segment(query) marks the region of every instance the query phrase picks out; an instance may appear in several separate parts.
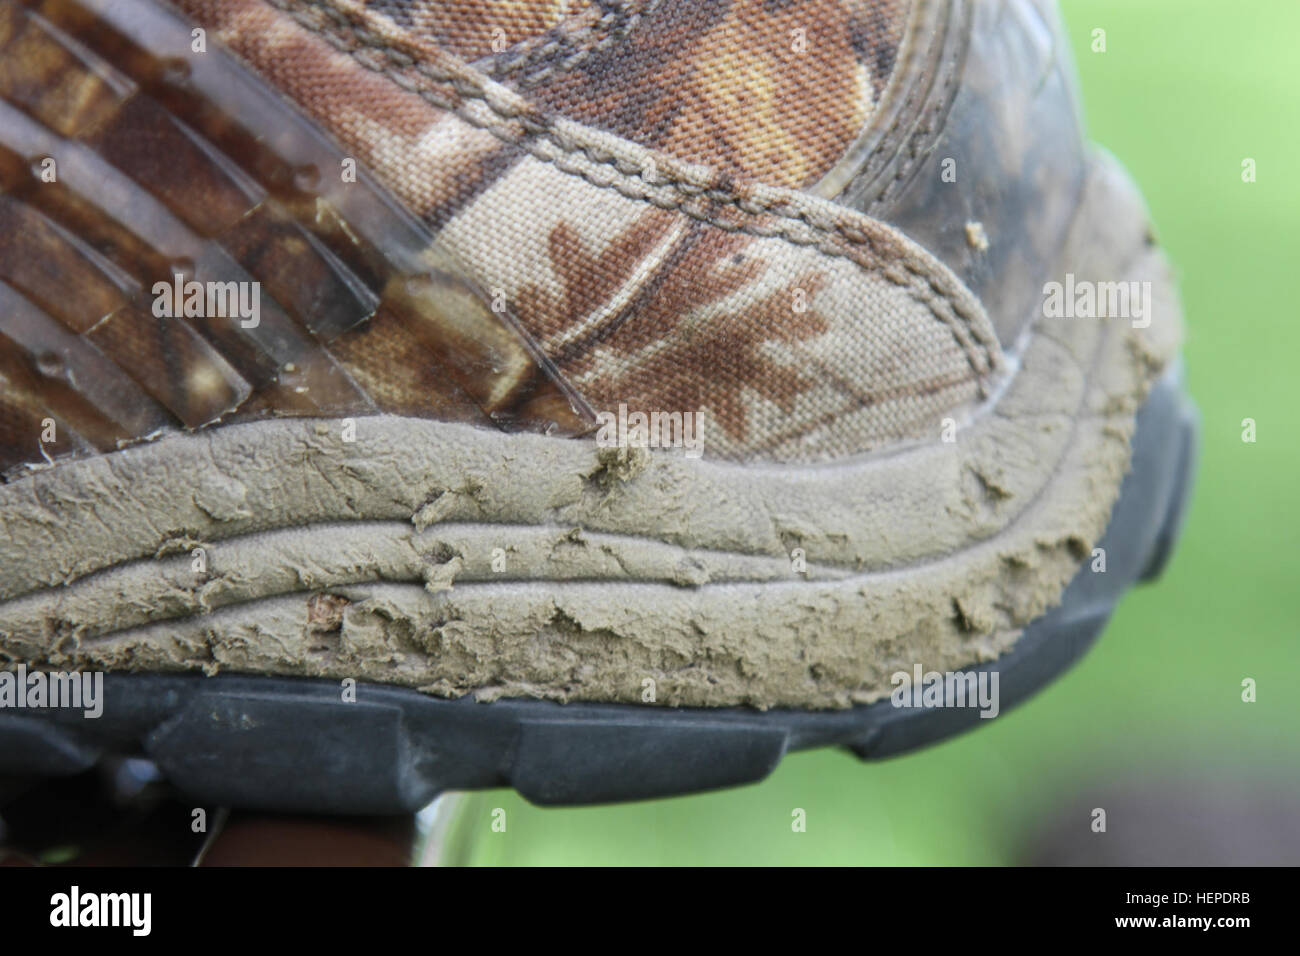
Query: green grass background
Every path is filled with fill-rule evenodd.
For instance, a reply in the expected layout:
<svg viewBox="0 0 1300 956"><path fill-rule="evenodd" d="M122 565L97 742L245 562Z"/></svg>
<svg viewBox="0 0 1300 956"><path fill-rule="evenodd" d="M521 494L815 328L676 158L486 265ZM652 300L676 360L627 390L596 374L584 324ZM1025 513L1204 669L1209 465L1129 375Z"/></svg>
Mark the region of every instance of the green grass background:
<svg viewBox="0 0 1300 956"><path fill-rule="evenodd" d="M767 782L726 792L611 807L555 810L535 808L508 791L489 792L467 802L459 828L478 864L962 864L1015 862L1020 833L1074 797L1107 780L1198 769L1249 783L1300 766L1300 649L1296 593L1300 588L1299 428L1300 324L1293 287L1300 274L1300 58L1300 2L1290 0L1064 0L1062 5L1082 83L1090 136L1118 155L1144 189L1162 241L1179 270L1189 330L1185 350L1189 387L1203 415L1202 456L1196 491L1182 546L1162 580L1127 596L1099 644L1073 671L1028 703L966 736L906 757L868 764L835 750L789 755ZM497 806L506 809L506 833L491 832L488 814ZM1243 184L1240 165L1246 156L1257 160L1258 182ZM1242 678L1258 681L1258 702L1240 702ZM1257 420L1257 443L1241 442L1241 420ZM1091 53L1091 32L1106 29L1108 51ZM807 832L791 832L792 809L807 811Z"/></svg>

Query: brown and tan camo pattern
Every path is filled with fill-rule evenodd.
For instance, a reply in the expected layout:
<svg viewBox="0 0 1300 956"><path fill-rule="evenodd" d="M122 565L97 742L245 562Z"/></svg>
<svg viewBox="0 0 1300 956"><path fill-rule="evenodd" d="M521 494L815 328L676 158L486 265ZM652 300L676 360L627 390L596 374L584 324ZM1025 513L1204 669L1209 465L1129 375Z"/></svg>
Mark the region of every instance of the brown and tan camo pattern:
<svg viewBox="0 0 1300 956"><path fill-rule="evenodd" d="M862 135L890 79L911 7L907 0L626 0L622 2L370 0L176 0L176 13L150 0L0 0L0 471L69 452L104 450L164 431L263 416L398 413L571 435L591 430L594 409L705 411L711 456L805 462L842 456L931 432L943 417L980 399L1000 366L1000 351L984 311L948 269L885 224L806 193ZM158 320L148 312L151 283L179 271L188 278L261 281L264 306L257 331L216 319ZM362 170L358 183L339 182L340 162L355 157ZM208 30L208 52L189 52L193 24ZM41 158L57 160L58 182L41 181ZM36 441L50 419L58 423L58 444Z"/></svg>

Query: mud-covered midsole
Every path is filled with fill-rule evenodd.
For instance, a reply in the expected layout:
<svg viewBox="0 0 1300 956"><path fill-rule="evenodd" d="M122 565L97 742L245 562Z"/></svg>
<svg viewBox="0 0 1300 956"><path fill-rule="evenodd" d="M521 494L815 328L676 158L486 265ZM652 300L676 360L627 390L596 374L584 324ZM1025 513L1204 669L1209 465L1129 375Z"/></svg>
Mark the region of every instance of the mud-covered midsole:
<svg viewBox="0 0 1300 956"><path fill-rule="evenodd" d="M1017 373L993 406L924 443L825 466L747 466L391 416L338 420L279 420L229 426L53 467L0 489L0 654L14 662L110 669L200 669L321 676L401 683L441 694L513 695L671 704L836 707L879 699L898 670L950 670L997 656L1013 644L1023 626L1052 606L1105 527L1128 461L1135 411L1177 346L1180 323L1166 264L1148 244L1144 215L1126 179L1099 162L1060 270L1080 280L1152 282L1149 321L1041 318L1023 344Z"/></svg>

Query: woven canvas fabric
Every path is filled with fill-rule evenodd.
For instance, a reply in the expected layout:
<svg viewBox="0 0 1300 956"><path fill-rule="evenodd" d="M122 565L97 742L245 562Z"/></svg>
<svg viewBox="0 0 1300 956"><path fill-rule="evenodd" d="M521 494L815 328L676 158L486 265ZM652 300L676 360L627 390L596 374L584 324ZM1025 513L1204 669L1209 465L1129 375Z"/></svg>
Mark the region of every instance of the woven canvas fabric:
<svg viewBox="0 0 1300 956"><path fill-rule="evenodd" d="M494 56L536 40L561 24L576 18L586 23L593 8L598 16L608 4L595 5L588 0L369 0L368 6L375 12L389 18L400 27L433 40L449 52L463 59L471 61Z"/></svg>
<svg viewBox="0 0 1300 956"><path fill-rule="evenodd" d="M888 2L588 5L541 33L543 8L514 49L492 52L490 32L473 34L457 16L436 21L423 2L362 5L348 0L181 0L181 5L352 151L437 234L595 408L705 413L710 454L738 459L815 460L842 456L930 432L942 417L977 400L996 373L1001 353L981 307L939 262L886 225L786 187L811 181L857 138L892 64L883 46L896 47L905 5ZM556 33L600 26L608 42L538 73ZM798 39L793 22L809 26L803 42L826 46L821 54L793 61L777 51ZM487 36L489 54L470 66L444 49L458 44L468 57ZM810 77L833 63L837 83ZM741 109L736 96L755 98L755 109Z"/></svg>
<svg viewBox="0 0 1300 956"><path fill-rule="evenodd" d="M816 2L773 2L769 0L603 0L599 3L528 0L445 3L440 0L369 0L368 7L415 37L431 40L509 86L526 91L541 105L582 122L684 158L789 186L809 186L830 168L863 129L892 74L909 4L908 0L820 0Z"/></svg>

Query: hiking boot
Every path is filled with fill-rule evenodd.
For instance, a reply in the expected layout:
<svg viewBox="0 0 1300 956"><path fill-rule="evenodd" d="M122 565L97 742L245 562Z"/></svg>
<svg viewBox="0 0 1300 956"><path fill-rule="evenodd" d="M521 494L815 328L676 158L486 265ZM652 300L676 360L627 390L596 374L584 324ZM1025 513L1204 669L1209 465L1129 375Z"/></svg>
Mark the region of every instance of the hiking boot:
<svg viewBox="0 0 1300 956"><path fill-rule="evenodd" d="M1005 713L1084 652L1127 587L1158 572L1175 541L1194 454L1195 418L1176 375L1181 323L1173 281L1136 190L1113 159L1084 142L1066 41L1048 0L827 0L823 2L282 0L0 0L0 662L0 773L75 774L109 753L145 753L182 790L229 805L372 813L418 808L442 790L509 785L542 804L631 799L735 784L765 776L787 750L837 743L872 758L912 749Z"/></svg>

